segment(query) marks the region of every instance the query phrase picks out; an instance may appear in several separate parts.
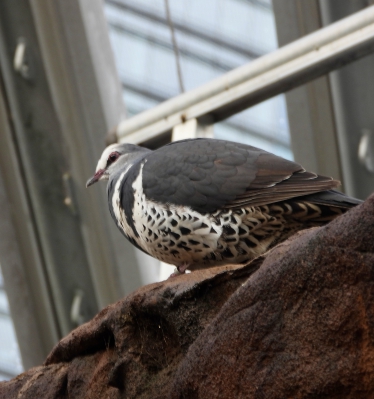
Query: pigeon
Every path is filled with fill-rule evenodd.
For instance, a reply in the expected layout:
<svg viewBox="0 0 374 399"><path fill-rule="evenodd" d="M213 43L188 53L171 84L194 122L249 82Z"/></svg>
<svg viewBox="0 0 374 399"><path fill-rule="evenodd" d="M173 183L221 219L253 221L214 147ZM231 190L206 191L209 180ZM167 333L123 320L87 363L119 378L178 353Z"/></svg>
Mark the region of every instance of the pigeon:
<svg viewBox="0 0 374 399"><path fill-rule="evenodd" d="M163 262L177 266L177 273L230 264L245 264L264 253L300 230L323 225L362 202L333 189L340 185L339 181L307 171L299 164L252 146L223 140L199 138L183 140L170 143L154 151L132 144L113 144L107 147L99 160L94 176L87 181L86 188L101 180L108 180L107 190L110 213L119 229L129 241L139 249Z"/></svg>

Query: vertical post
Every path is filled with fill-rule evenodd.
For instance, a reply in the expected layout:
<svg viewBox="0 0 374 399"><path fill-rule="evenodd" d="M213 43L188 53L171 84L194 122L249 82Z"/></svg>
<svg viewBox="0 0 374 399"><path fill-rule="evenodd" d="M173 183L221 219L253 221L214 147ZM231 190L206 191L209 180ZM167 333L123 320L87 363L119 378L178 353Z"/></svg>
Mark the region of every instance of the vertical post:
<svg viewBox="0 0 374 399"><path fill-rule="evenodd" d="M200 124L196 118L189 120L182 124L178 125L173 128L172 135L172 141L176 141L194 138L204 137L207 138L214 138L214 124L206 125Z"/></svg>
<svg viewBox="0 0 374 399"><path fill-rule="evenodd" d="M323 76L284 94L286 98L290 131L292 148L296 161L301 163L306 168L323 175L333 176L340 181L343 177L341 169L336 128L330 86L328 76ZM321 28L320 12L318 0L310 0L305 2L297 0L278 0L273 2L274 12L276 22L278 42L281 47Z"/></svg>

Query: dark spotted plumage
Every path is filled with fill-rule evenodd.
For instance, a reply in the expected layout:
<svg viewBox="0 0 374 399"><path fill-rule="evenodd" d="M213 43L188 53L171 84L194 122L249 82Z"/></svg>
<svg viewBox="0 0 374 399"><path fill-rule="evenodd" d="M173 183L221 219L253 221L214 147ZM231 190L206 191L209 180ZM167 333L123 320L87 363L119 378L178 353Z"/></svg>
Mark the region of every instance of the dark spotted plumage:
<svg viewBox="0 0 374 399"><path fill-rule="evenodd" d="M107 148L99 161L95 176L87 182L88 186L102 179L108 179L108 197L110 211L119 228L132 243L145 252L167 263L174 264L182 271L232 263L242 263L254 258L301 229L324 224L361 202L332 189L340 183L332 179L305 171L300 165L254 147L226 141L209 139L196 139L175 142L154 151L127 144L116 144Z"/></svg>

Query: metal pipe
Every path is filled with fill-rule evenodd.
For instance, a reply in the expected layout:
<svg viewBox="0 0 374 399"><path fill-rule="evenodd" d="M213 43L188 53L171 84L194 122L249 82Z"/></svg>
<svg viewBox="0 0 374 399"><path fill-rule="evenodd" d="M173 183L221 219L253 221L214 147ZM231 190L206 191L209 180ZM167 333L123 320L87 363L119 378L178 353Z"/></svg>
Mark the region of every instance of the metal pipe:
<svg viewBox="0 0 374 399"><path fill-rule="evenodd" d="M298 40L250 63L231 71L212 81L195 89L175 97L153 108L120 123L117 128L117 135L120 141L141 142L172 129L176 125L192 118L206 119L215 122L226 118L248 107L275 95L293 88L365 55L374 50L374 5Z"/></svg>

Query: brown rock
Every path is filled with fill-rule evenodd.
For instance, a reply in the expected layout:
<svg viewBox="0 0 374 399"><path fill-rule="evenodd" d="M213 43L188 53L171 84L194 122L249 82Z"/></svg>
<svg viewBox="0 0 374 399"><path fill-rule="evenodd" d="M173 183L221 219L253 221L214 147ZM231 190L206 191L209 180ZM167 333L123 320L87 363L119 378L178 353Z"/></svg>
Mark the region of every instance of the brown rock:
<svg viewBox="0 0 374 399"><path fill-rule="evenodd" d="M216 318L193 343L175 375L171 398L331 398L374 398L374 197L372 196L366 203L334 221L325 227L301 232L269 253L258 271L251 276L245 284L236 291L223 307Z"/></svg>
<svg viewBox="0 0 374 399"><path fill-rule="evenodd" d="M180 362L191 344L204 329L235 290L245 282L250 274L259 267L260 261L244 267L229 267L205 270L186 275L143 287L115 304L109 306L99 313L94 319L78 328L58 343L46 360L46 366L36 367L8 382L0 384L0 398L34 399L75 398L166 398L170 390L172 378ZM49 383L56 377L55 384Z"/></svg>
<svg viewBox="0 0 374 399"><path fill-rule="evenodd" d="M146 286L100 312L94 319L72 332L57 345L49 356L44 366L36 367L8 382L0 383L0 398L192 398L374 398L374 197L325 227L303 231L246 267L230 267L198 271L163 282Z"/></svg>

